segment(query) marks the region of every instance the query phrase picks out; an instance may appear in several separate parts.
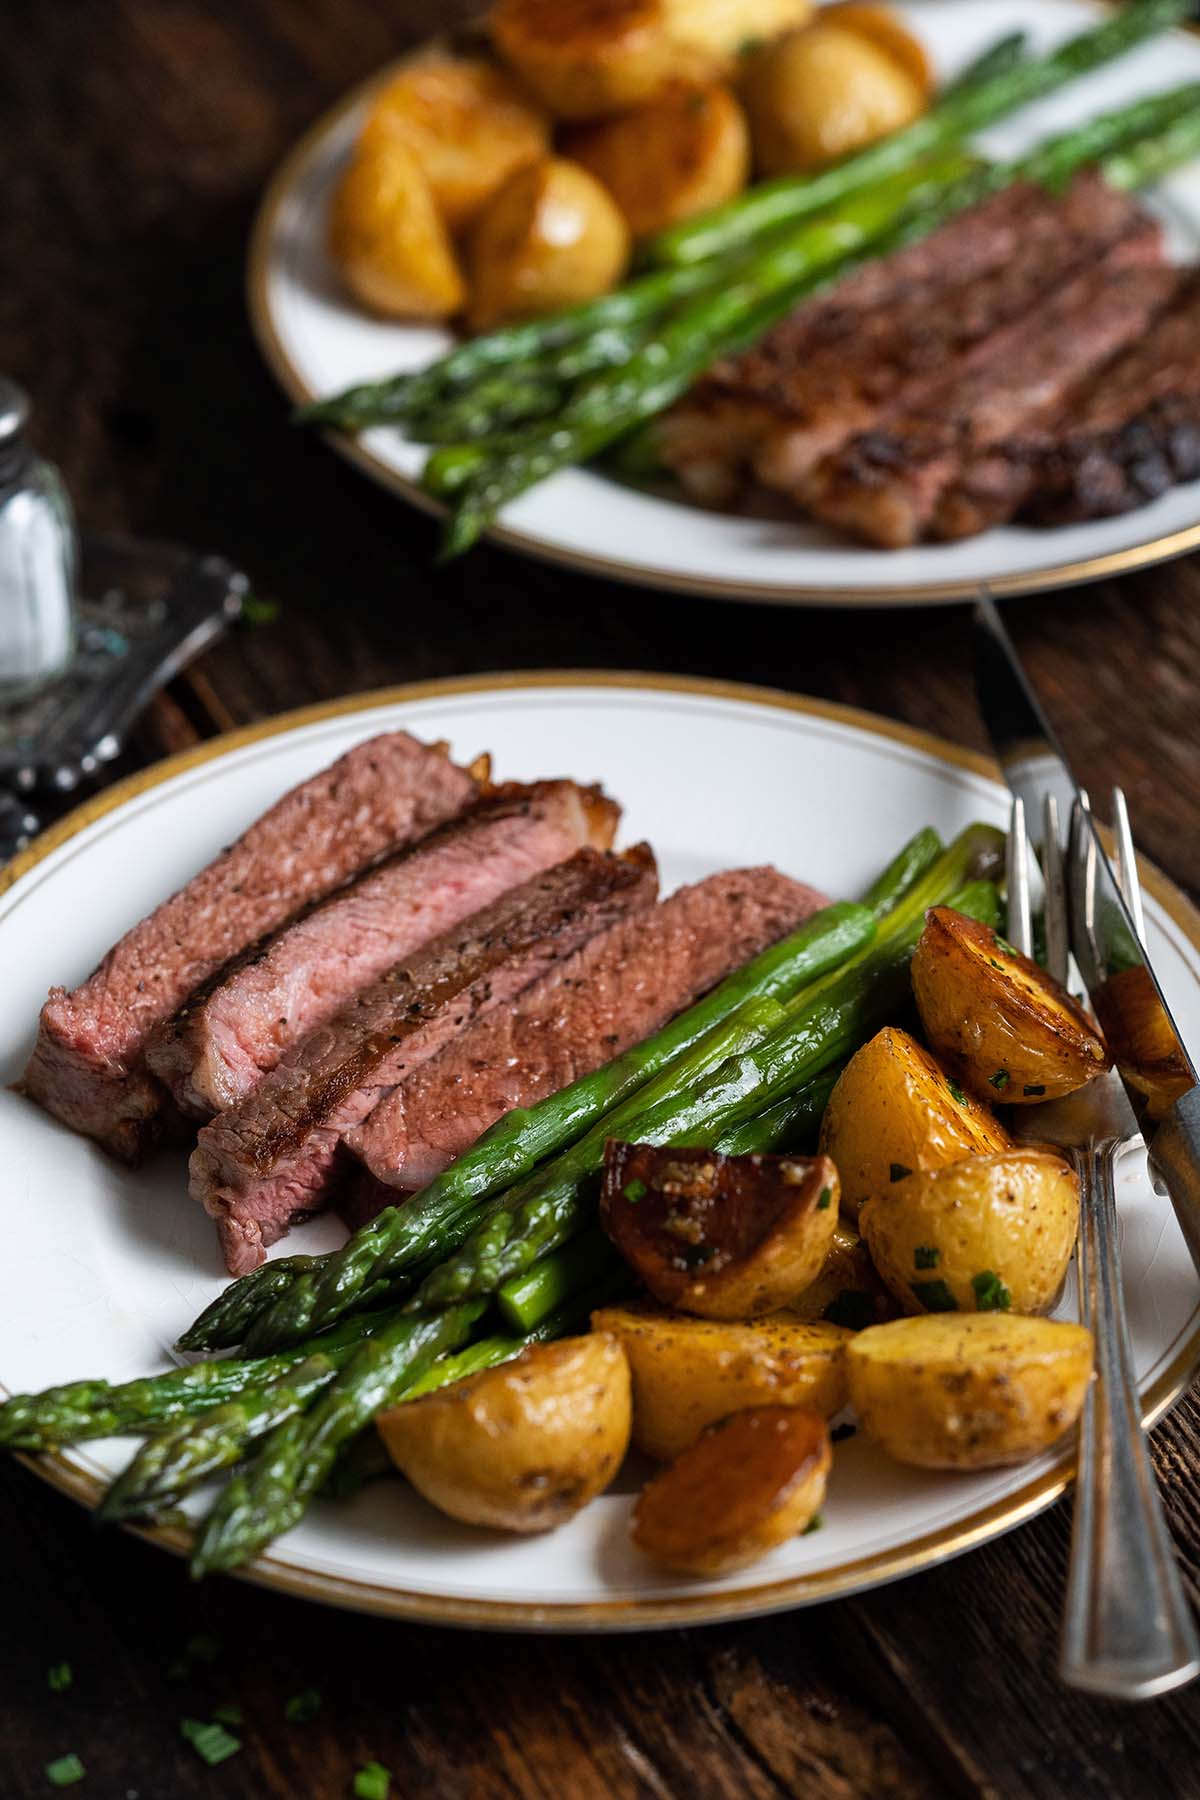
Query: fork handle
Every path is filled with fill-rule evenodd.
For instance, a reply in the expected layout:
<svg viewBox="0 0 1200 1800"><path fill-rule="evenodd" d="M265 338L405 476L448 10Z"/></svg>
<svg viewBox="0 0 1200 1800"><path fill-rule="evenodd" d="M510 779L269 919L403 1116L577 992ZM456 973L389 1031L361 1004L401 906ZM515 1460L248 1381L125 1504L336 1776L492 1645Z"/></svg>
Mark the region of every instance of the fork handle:
<svg viewBox="0 0 1200 1800"><path fill-rule="evenodd" d="M1082 1318L1095 1335L1096 1376L1089 1389L1081 1418L1079 1459L1059 1672L1066 1685L1116 1699L1145 1699L1183 1685L1200 1672L1200 1647L1177 1569L1140 1420L1140 1405L1133 1369L1120 1268L1115 1181L1119 1144L1109 1141L1074 1153L1080 1184L1081 1218L1078 1256Z"/></svg>

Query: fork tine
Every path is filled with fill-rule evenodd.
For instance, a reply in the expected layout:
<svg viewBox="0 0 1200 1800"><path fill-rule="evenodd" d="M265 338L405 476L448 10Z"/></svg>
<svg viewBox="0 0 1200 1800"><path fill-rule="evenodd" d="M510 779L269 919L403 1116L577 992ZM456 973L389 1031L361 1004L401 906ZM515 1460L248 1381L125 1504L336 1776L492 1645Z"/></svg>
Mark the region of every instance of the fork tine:
<svg viewBox="0 0 1200 1800"><path fill-rule="evenodd" d="M1026 830L1024 802L1017 796L1012 803L1006 853L1006 886L1009 938L1015 948L1026 956L1032 956L1033 948L1028 841Z"/></svg>
<svg viewBox="0 0 1200 1800"><path fill-rule="evenodd" d="M1116 850L1116 877L1140 941L1145 940L1145 924L1141 892L1126 800L1122 789L1117 785L1112 791L1113 826Z"/></svg>
<svg viewBox="0 0 1200 1800"><path fill-rule="evenodd" d="M1063 854L1057 798L1053 793L1046 793L1043 803L1043 839L1041 859L1044 881L1044 912L1047 968L1052 977L1065 985L1068 977L1069 935Z"/></svg>

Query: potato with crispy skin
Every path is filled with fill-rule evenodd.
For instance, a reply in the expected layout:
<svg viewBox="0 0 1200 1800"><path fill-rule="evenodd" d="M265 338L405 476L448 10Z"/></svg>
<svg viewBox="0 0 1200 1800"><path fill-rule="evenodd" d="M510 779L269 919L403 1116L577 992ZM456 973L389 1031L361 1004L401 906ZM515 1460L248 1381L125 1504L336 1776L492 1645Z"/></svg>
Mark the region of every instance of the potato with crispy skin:
<svg viewBox="0 0 1200 1800"><path fill-rule="evenodd" d="M838 1214L838 1174L830 1160L754 1154L734 1157L697 1148L663 1148L612 1141L607 1145L600 1208L601 1221L611 1241L652 1294L665 1304L709 1319L744 1319L775 1311L797 1297L816 1280L827 1258Z"/></svg>
<svg viewBox="0 0 1200 1800"><path fill-rule="evenodd" d="M947 907L931 908L912 963L913 988L925 1032L935 1052L949 1060L963 1085L977 1095L1017 1105L1057 1098L1076 1090L1109 1067L1107 1050L1087 1015L1060 984L988 927Z"/></svg>
<svg viewBox="0 0 1200 1800"><path fill-rule="evenodd" d="M629 261L629 230L613 198L589 172L566 158L546 158L517 170L484 205L467 239L466 261L470 290L468 322L473 330L484 330L507 320L535 316L603 294L619 282Z"/></svg>
<svg viewBox="0 0 1200 1800"><path fill-rule="evenodd" d="M938 1168L971 1155L992 1154L1011 1148L1011 1138L1000 1122L906 1032L891 1026L879 1032L851 1058L832 1092L821 1125L820 1148L839 1168L842 1209L853 1219L864 1200L914 1172Z"/></svg>
<svg viewBox="0 0 1200 1800"><path fill-rule="evenodd" d="M909 69L872 38L841 23L825 23L821 16L748 57L741 83L758 174L770 176L818 168L861 149L913 122L925 110L926 94Z"/></svg>
<svg viewBox="0 0 1200 1800"><path fill-rule="evenodd" d="M490 32L498 52L549 110L563 119L598 117L640 104L661 90L678 70L673 67L673 46L660 0L497 0L490 14Z"/></svg>
<svg viewBox="0 0 1200 1800"><path fill-rule="evenodd" d="M679 83L643 105L607 119L580 126L563 136L563 149L601 181L615 199L635 237L646 236L734 197L745 185L749 168L749 140L743 112L729 89L717 83L691 85Z"/></svg>
<svg viewBox="0 0 1200 1800"><path fill-rule="evenodd" d="M1145 1095L1148 1118L1158 1120L1192 1085L1191 1073L1183 1049L1160 1002L1149 970L1139 962L1111 973L1095 995L1096 1010L1109 1048L1126 1082Z"/></svg>
<svg viewBox="0 0 1200 1800"><path fill-rule="evenodd" d="M936 1170L911 1175L863 1203L858 1224L878 1271L907 1312L1012 1310L1023 1315L1048 1311L1060 1292L1075 1243L1079 1217L1078 1183L1073 1169L1059 1156L1045 1150L1020 1148L994 1156L970 1158Z"/></svg>
<svg viewBox="0 0 1200 1800"><path fill-rule="evenodd" d="M660 1565L679 1573L712 1576L743 1568L804 1530L813 1520L823 1502L832 1453L828 1428L820 1413L781 1406L765 1406L742 1411L714 1426L648 1483L637 1500L632 1527L633 1543Z"/></svg>
<svg viewBox="0 0 1200 1800"><path fill-rule="evenodd" d="M750 1323L718 1322L674 1315L644 1302L600 1309L592 1317L593 1328L616 1335L628 1355L633 1385L633 1442L656 1460L668 1460L697 1439L702 1429L733 1412L757 1405L798 1405L831 1417L845 1402L844 1351L854 1334L826 1322L802 1322L782 1314Z"/></svg>
<svg viewBox="0 0 1200 1800"><path fill-rule="evenodd" d="M897 1460L922 1468L975 1470L1017 1463L1049 1449L1077 1421L1091 1376L1094 1350L1091 1333L1078 1324L1000 1313L936 1314L902 1319L868 1329L853 1337L846 1351L850 1399L866 1432Z"/></svg>
<svg viewBox="0 0 1200 1800"><path fill-rule="evenodd" d="M630 1368L618 1338L601 1331L589 1335L533 1346L511 1361L380 1414L376 1423L393 1462L426 1499L446 1513L467 1523L520 1533L543 1532L567 1521L608 1485L624 1458L631 1435Z"/></svg>
<svg viewBox="0 0 1200 1800"><path fill-rule="evenodd" d="M487 198L514 170L544 155L549 147L549 121L504 71L484 59L430 55L410 61L376 94L361 137L365 142L377 137L399 137L412 152L426 178L437 209L452 233L459 231L471 221Z"/></svg>
<svg viewBox="0 0 1200 1800"><path fill-rule="evenodd" d="M881 1278L859 1233L840 1215L834 1227L830 1249L817 1279L782 1310L790 1317L802 1320L823 1320L855 1331L896 1316L899 1309L894 1297Z"/></svg>
<svg viewBox="0 0 1200 1800"><path fill-rule="evenodd" d="M331 203L328 232L329 251L357 300L387 317L441 319L461 310L466 292L455 254L424 175L411 149L400 139L375 136L358 146L339 181Z"/></svg>

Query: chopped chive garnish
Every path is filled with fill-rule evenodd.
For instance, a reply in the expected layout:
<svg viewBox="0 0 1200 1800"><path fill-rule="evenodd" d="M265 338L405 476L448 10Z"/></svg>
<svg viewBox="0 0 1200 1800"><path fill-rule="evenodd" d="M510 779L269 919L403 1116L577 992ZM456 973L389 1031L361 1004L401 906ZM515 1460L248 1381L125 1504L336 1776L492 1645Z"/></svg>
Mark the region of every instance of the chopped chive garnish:
<svg viewBox="0 0 1200 1800"><path fill-rule="evenodd" d="M622 1189L622 1194L630 1204L635 1204L643 1198L648 1191L646 1183L637 1178L632 1178Z"/></svg>
<svg viewBox="0 0 1200 1800"><path fill-rule="evenodd" d="M817 1513L812 1518L801 1533L802 1536L810 1535L820 1530L823 1524L823 1519L821 1514Z"/></svg>
<svg viewBox="0 0 1200 1800"><path fill-rule="evenodd" d="M989 958L989 963L993 968L1002 969L1003 965L1000 961L994 958Z"/></svg>
<svg viewBox="0 0 1200 1800"><path fill-rule="evenodd" d="M899 1162L892 1162L890 1166L889 1177L890 1181L895 1182L910 1176L913 1172L911 1168Z"/></svg>
<svg viewBox="0 0 1200 1800"><path fill-rule="evenodd" d="M315 1718L321 1709L322 1699L320 1693L312 1687L289 1698L286 1703L284 1711L286 1720L291 1723L306 1723Z"/></svg>
<svg viewBox="0 0 1200 1800"><path fill-rule="evenodd" d="M218 1722L203 1723L192 1719L183 1719L180 1723L181 1734L192 1746L207 1765L216 1766L239 1752L241 1748L240 1740L233 1736Z"/></svg>
<svg viewBox="0 0 1200 1800"><path fill-rule="evenodd" d="M64 1661L51 1667L47 1673L47 1683L50 1690L54 1692L62 1692L67 1690L72 1686L73 1676L71 1665Z"/></svg>
<svg viewBox="0 0 1200 1800"><path fill-rule="evenodd" d="M832 1190L827 1186L821 1189L817 1202L817 1210L827 1210L832 1203Z"/></svg>
<svg viewBox="0 0 1200 1800"><path fill-rule="evenodd" d="M997 948L1001 950L1004 954L1011 957L1017 957L1020 953L1008 941L1001 937L998 933L993 933L993 940Z"/></svg>
<svg viewBox="0 0 1200 1800"><path fill-rule="evenodd" d="M960 1105L967 1106L967 1097L964 1091L960 1085L952 1079L947 1079L947 1086L952 1098Z"/></svg>
<svg viewBox="0 0 1200 1800"><path fill-rule="evenodd" d="M77 1784L85 1778L86 1772L84 1765L75 1753L69 1753L45 1765L45 1775L51 1786L57 1788L65 1788Z"/></svg>
<svg viewBox="0 0 1200 1800"><path fill-rule="evenodd" d="M918 1302L930 1312L951 1312L957 1310L957 1304L945 1280L934 1281L912 1284L912 1291Z"/></svg>
<svg viewBox="0 0 1200 1800"><path fill-rule="evenodd" d="M241 1727L244 1723L244 1713L241 1707L233 1703L225 1703L213 1708L213 1717L215 1721L228 1727Z"/></svg>
<svg viewBox="0 0 1200 1800"><path fill-rule="evenodd" d="M1011 1078L1008 1070L1000 1069L988 1078L989 1084L999 1091L1003 1091L1009 1084Z"/></svg>
<svg viewBox="0 0 1200 1800"><path fill-rule="evenodd" d="M1031 1084L1023 1086L1023 1094L1026 1096L1041 1096L1045 1094L1046 1090L1044 1084Z"/></svg>
<svg viewBox="0 0 1200 1800"><path fill-rule="evenodd" d="M194 1660L210 1665L216 1662L221 1653L221 1645L219 1640L211 1634L198 1634L189 1639L185 1647L187 1655Z"/></svg>
<svg viewBox="0 0 1200 1800"><path fill-rule="evenodd" d="M918 1269L926 1270L936 1267L940 1258L940 1251L937 1247L929 1246L917 1246L914 1250L914 1266Z"/></svg>
<svg viewBox="0 0 1200 1800"><path fill-rule="evenodd" d="M861 1330L875 1323L875 1304L872 1295L860 1290L841 1290L825 1309L823 1316L826 1321L853 1330Z"/></svg>
<svg viewBox="0 0 1200 1800"><path fill-rule="evenodd" d="M355 1772L353 1790L356 1800L388 1800L391 1779L390 1772L382 1765L377 1762L370 1762Z"/></svg>
<svg viewBox="0 0 1200 1800"><path fill-rule="evenodd" d="M992 1271L986 1270L975 1275L972 1279L978 1310L982 1311L1001 1310L1006 1311L1011 1308L1011 1293L996 1274Z"/></svg>

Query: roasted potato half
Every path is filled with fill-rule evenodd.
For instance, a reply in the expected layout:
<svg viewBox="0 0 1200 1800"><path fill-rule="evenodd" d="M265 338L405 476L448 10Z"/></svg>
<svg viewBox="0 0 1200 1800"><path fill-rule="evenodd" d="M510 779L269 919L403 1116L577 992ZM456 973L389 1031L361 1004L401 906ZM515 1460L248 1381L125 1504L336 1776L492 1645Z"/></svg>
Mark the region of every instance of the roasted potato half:
<svg viewBox="0 0 1200 1800"><path fill-rule="evenodd" d="M629 229L610 194L586 169L564 158L547 158L517 170L485 204L467 238L466 263L470 288L468 323L475 330L487 329L505 320L533 316L594 297L616 285L624 274L630 251Z"/></svg>
<svg viewBox="0 0 1200 1800"><path fill-rule="evenodd" d="M789 1317L805 1320L824 1320L855 1331L896 1316L899 1310L896 1300L881 1278L861 1236L840 1216L834 1227L830 1249L817 1279L783 1309Z"/></svg>
<svg viewBox="0 0 1200 1800"><path fill-rule="evenodd" d="M1030 959L1018 953L989 927L945 907L931 908L912 963L913 988L924 1029L934 1051L950 1060L963 1085L978 1096L1021 1106L1075 1091L1109 1067L1108 1051L1089 1019L1064 988Z"/></svg>
<svg viewBox="0 0 1200 1800"><path fill-rule="evenodd" d="M858 1223L877 1270L908 1313L1009 1310L1022 1314L1042 1313L1053 1305L1061 1289L1077 1235L1079 1210L1077 1177L1067 1162L1046 1150L1016 1149L995 1156L970 1158L936 1170L911 1175L864 1202Z"/></svg>
<svg viewBox="0 0 1200 1800"><path fill-rule="evenodd" d="M767 176L821 167L913 122L925 108L926 90L905 65L869 36L839 23L826 23L819 15L811 25L792 32L747 57L740 87L748 118L757 172Z"/></svg>
<svg viewBox="0 0 1200 1800"><path fill-rule="evenodd" d="M617 1336L628 1356L633 1382L633 1440L642 1451L659 1460L668 1460L692 1443L708 1425L746 1407L777 1404L803 1407L831 1417L845 1402L844 1351L853 1334L826 1322L803 1322L780 1315L753 1323L726 1323L672 1315L653 1306L635 1302L623 1307L602 1309L593 1315L593 1327Z"/></svg>
<svg viewBox="0 0 1200 1800"><path fill-rule="evenodd" d="M729 1156L702 1149L664 1149L613 1141L607 1145L600 1211L608 1237L652 1294L666 1305L711 1319L744 1319L772 1312L794 1299L816 1280L829 1254L838 1213L838 1176L830 1160L759 1155Z"/></svg>
<svg viewBox="0 0 1200 1800"><path fill-rule="evenodd" d="M820 1413L782 1406L764 1406L741 1411L711 1428L647 1484L636 1503L632 1527L633 1542L659 1565L679 1573L712 1576L745 1567L804 1530L822 1505L832 1457L830 1435Z"/></svg>
<svg viewBox="0 0 1200 1800"><path fill-rule="evenodd" d="M505 71L480 58L426 57L409 63L379 91L364 127L363 138L398 136L410 149L424 173L438 211L452 232L460 231L475 216L486 199L517 168L546 154L549 143L549 123L544 113L531 103Z"/></svg>
<svg viewBox="0 0 1200 1800"><path fill-rule="evenodd" d="M1146 1096L1148 1117L1157 1120L1191 1087L1191 1076L1184 1052L1156 993L1151 975L1144 965L1136 964L1111 974L1096 996L1096 1008L1109 1048L1125 1079Z"/></svg>
<svg viewBox="0 0 1200 1800"><path fill-rule="evenodd" d="M848 1062L829 1099L820 1130L820 1150L838 1166L843 1211L855 1218L863 1201L913 1172L937 1168L972 1155L997 1153L1011 1147L1011 1138L996 1118L905 1031L889 1026L877 1034Z"/></svg>
<svg viewBox="0 0 1200 1800"><path fill-rule="evenodd" d="M519 1533L541 1532L566 1522L611 1482L627 1451L631 1425L630 1369L620 1341L605 1331L593 1334L530 1347L514 1360L382 1413L376 1422L393 1461L414 1487L443 1512L466 1523Z"/></svg>
<svg viewBox="0 0 1200 1800"><path fill-rule="evenodd" d="M850 1400L865 1430L899 1461L926 1469L983 1469L1022 1461L1051 1447L1078 1419L1092 1371L1093 1345L1091 1333L1078 1324L1006 1314L986 1313L959 1315L940 1314L901 1319L858 1333L847 1348Z"/></svg>
<svg viewBox="0 0 1200 1800"><path fill-rule="evenodd" d="M376 135L358 145L333 195L328 228L329 250L351 291L360 302L386 317L440 319L460 311L467 295L455 253L427 181L411 149L400 138Z"/></svg>
<svg viewBox="0 0 1200 1800"><path fill-rule="evenodd" d="M680 71L663 7L658 0L497 0L490 13L490 34L499 53L532 92L556 116L567 120L602 116L640 104L660 91Z"/></svg>
<svg viewBox="0 0 1200 1800"><path fill-rule="evenodd" d="M588 169L612 194L635 237L648 235L733 197L745 185L749 168L749 141L744 114L730 90L719 83L689 85L677 84L649 102L612 118L577 127L563 138L565 152Z"/></svg>

